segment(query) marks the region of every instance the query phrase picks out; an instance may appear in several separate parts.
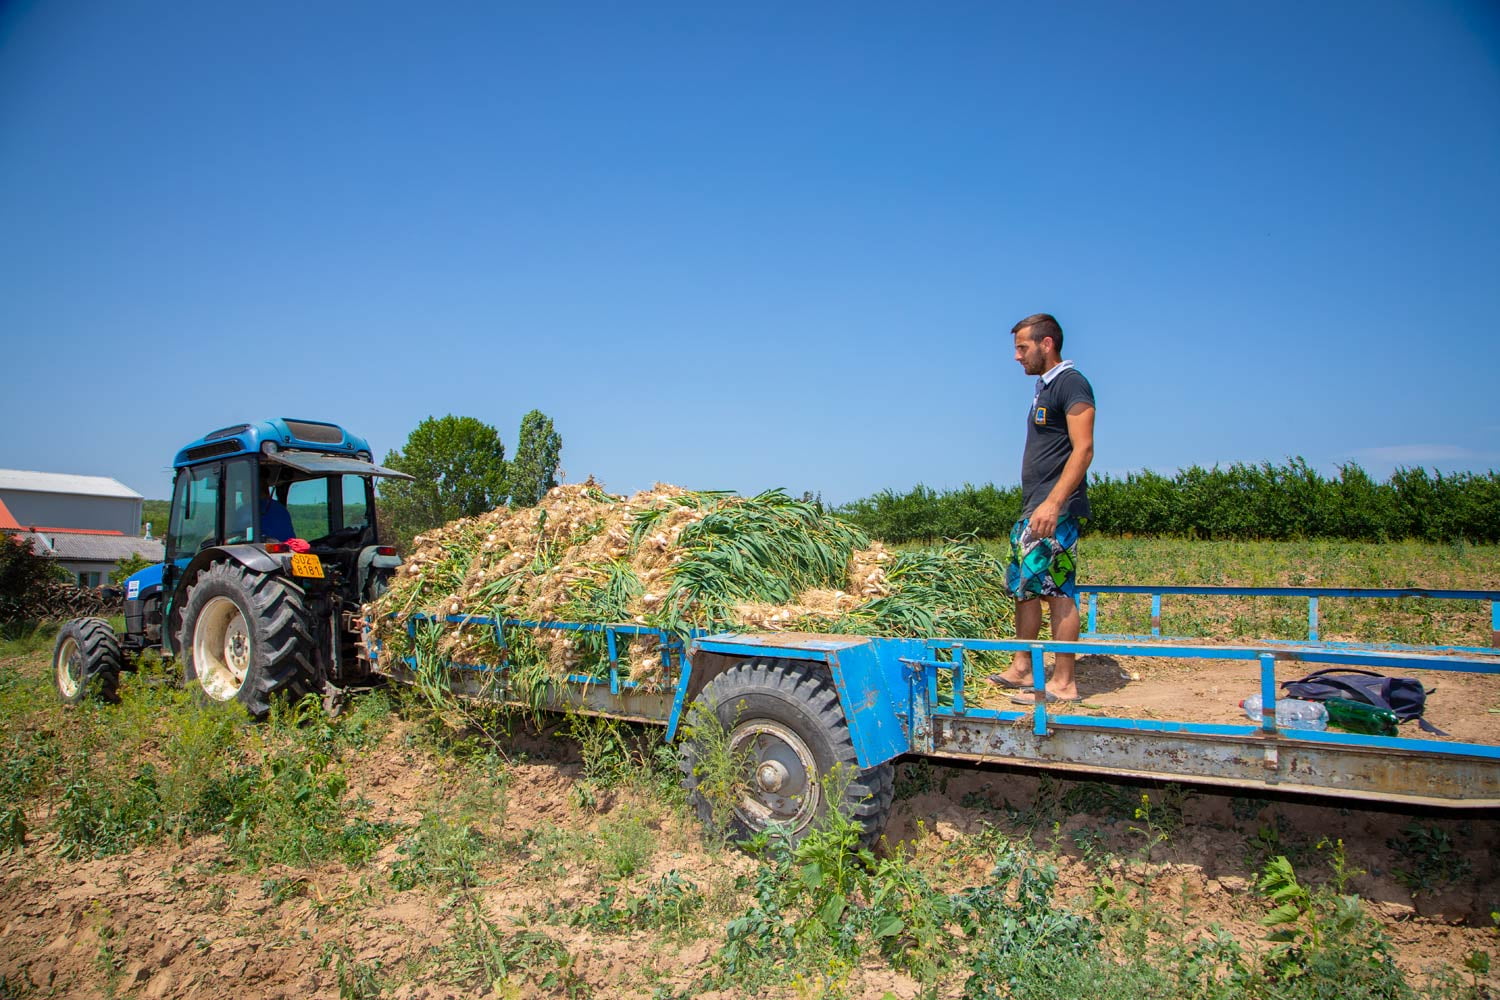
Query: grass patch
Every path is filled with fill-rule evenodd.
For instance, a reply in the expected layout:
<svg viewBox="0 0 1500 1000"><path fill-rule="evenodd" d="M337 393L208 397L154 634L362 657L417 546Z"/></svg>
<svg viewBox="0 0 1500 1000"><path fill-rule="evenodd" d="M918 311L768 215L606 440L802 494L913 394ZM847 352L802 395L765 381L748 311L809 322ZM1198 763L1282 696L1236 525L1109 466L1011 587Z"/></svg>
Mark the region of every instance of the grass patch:
<svg viewBox="0 0 1500 1000"><path fill-rule="evenodd" d="M498 780L487 774L472 775L456 790L442 789L428 800L417 828L398 846L398 859L391 868L391 883L400 890L422 886L443 890L473 888L481 883L480 869L498 853L501 846L500 832L504 825L506 809L505 781L503 775Z"/></svg>
<svg viewBox="0 0 1500 1000"><path fill-rule="evenodd" d="M45 670L24 673L11 663L0 664L0 739L7 751L0 765L0 849L21 847L30 833L26 819L31 802L56 802L52 822L58 853L65 858L103 857L167 839L176 842L205 833L222 834L238 859L250 868L269 863L310 864L336 858L354 866L366 863L394 831L363 816L365 805L348 794L344 755L369 745L383 730L390 704L382 697L365 700L342 720L327 720L314 698L299 705L279 704L266 726L251 725L237 705L202 704L166 680L171 669L154 660L123 676L118 705L87 704L66 708L58 704Z"/></svg>

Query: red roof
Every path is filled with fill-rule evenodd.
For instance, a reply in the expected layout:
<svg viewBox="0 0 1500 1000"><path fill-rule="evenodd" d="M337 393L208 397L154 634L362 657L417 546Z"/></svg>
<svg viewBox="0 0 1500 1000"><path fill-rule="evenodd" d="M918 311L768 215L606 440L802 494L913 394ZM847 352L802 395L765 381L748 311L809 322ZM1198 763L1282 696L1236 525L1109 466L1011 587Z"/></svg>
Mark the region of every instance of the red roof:
<svg viewBox="0 0 1500 1000"><path fill-rule="evenodd" d="M124 536L123 532L117 530L105 529L66 528L57 527L23 526L18 523L0 498L0 530L43 532L57 534L74 534Z"/></svg>

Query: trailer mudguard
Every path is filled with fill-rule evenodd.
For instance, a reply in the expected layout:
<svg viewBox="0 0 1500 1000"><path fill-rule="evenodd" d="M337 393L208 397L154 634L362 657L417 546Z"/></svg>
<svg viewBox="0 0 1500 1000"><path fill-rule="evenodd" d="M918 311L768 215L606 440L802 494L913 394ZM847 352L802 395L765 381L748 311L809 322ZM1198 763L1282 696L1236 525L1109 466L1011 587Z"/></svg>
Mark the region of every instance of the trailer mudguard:
<svg viewBox="0 0 1500 1000"><path fill-rule="evenodd" d="M694 639L689 650L690 662L713 658L723 662L766 658L804 660L825 665L837 691L860 767L871 768L910 751L911 743L907 723L910 675L901 658L919 659L925 655L925 644L919 640L785 633L726 633ZM689 679L696 670L684 671L683 683L701 689L701 679Z"/></svg>

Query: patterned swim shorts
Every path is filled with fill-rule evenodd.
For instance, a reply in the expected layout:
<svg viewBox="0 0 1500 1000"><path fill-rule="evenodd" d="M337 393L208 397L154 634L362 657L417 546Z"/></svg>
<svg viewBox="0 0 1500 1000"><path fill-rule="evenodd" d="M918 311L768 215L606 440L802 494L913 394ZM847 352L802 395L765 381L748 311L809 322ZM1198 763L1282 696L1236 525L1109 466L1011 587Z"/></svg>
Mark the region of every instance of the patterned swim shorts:
<svg viewBox="0 0 1500 1000"><path fill-rule="evenodd" d="M1039 597L1058 596L1076 597L1077 542L1079 535L1079 522L1069 515L1060 515L1054 537L1035 538L1029 530L1029 517L1018 520L1013 527L1010 537L1011 553L1006 576L1006 588L1018 600L1027 600Z"/></svg>

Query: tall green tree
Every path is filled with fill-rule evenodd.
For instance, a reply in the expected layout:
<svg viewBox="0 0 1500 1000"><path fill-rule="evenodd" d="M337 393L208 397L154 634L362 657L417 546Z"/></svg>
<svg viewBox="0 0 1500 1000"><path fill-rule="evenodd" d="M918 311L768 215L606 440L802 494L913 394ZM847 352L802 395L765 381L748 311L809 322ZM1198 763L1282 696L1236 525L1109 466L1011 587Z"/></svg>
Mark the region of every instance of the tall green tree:
<svg viewBox="0 0 1500 1000"><path fill-rule="evenodd" d="M533 506L553 487L557 485L562 441L554 426L553 421L534 408L524 416L521 422L515 455L510 464L509 477L512 504L516 506Z"/></svg>
<svg viewBox="0 0 1500 1000"><path fill-rule="evenodd" d="M383 480L380 487L380 512L390 534L404 549L409 549L413 538L419 533L458 518L480 514L503 504L508 496L505 448L495 428L475 418L451 415L423 420L410 434L403 448L387 453L385 465L413 476L413 481Z"/></svg>

